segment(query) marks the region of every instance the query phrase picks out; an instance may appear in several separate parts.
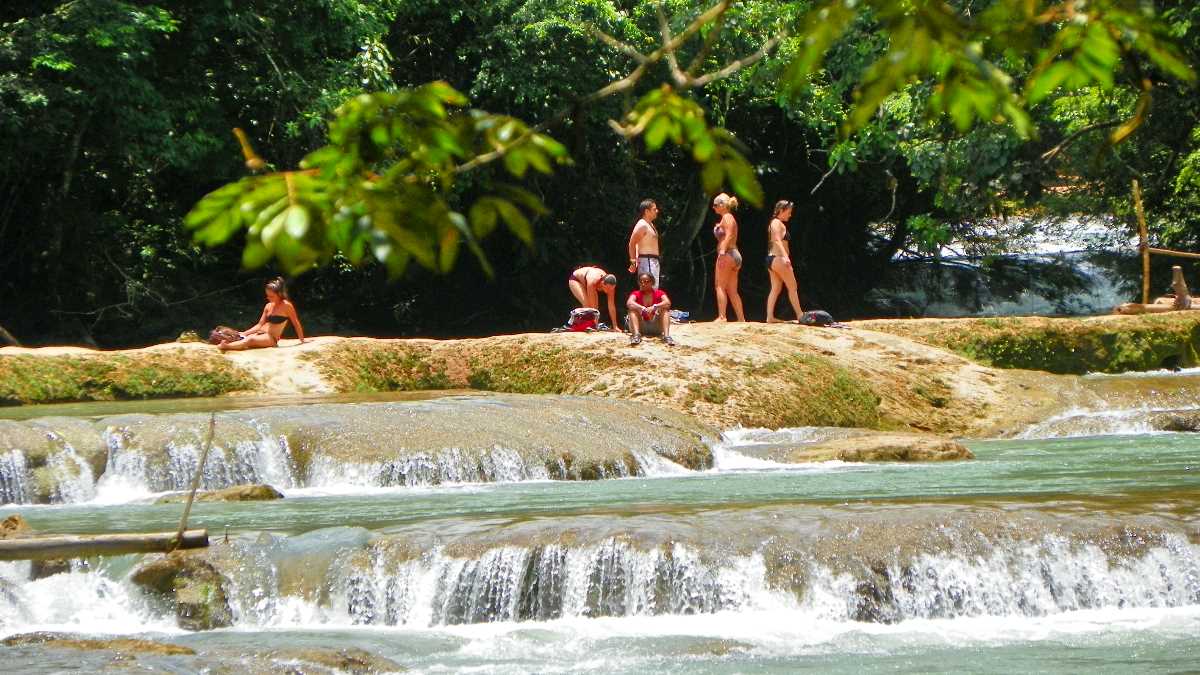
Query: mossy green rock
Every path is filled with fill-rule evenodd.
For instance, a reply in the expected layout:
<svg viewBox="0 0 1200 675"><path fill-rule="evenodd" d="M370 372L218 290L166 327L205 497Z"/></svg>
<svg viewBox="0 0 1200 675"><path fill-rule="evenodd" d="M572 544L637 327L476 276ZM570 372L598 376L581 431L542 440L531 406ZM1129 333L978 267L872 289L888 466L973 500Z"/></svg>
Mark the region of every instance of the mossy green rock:
<svg viewBox="0 0 1200 675"><path fill-rule="evenodd" d="M145 563L135 570L131 578L135 584L168 602L174 609L179 626L187 630L207 630L232 625L233 617L225 591L225 577L210 563L199 556L186 552L174 552Z"/></svg>
<svg viewBox="0 0 1200 675"><path fill-rule="evenodd" d="M1186 311L1156 315L1095 317L1083 319L1057 319L1038 317L1014 317L909 321L857 321L856 326L895 334L951 350L984 364L996 367L1040 370L1058 374L1113 373L1193 366L1200 362L1200 312Z"/></svg>

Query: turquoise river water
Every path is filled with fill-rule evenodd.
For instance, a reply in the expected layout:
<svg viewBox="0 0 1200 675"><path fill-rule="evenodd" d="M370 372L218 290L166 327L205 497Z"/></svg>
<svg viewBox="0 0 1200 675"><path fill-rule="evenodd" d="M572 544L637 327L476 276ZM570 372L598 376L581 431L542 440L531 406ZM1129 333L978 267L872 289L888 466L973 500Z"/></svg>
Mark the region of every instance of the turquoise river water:
<svg viewBox="0 0 1200 675"><path fill-rule="evenodd" d="M643 459L630 474L601 480L552 480L502 452L479 480L445 480L458 474L443 466L434 480L388 480L379 471L334 467L335 481L300 476L273 444L254 440L224 454L224 476L246 476L281 487L286 499L271 502L196 504L189 525L210 530L217 567L227 576L231 626L191 632L129 580L141 555L77 562L70 571L30 581L29 562L0 563L0 638L46 630L90 637L136 637L191 647L195 655L125 655L30 645L0 646L0 671L29 673L126 670L161 672L330 672L304 663L303 650L360 649L416 672L792 673L955 672L1194 672L1200 669L1200 434L1148 432L1137 425L1139 410L1126 410L1107 428L1097 429L1093 410L1030 430L1027 438L969 441L975 460L935 464L782 464L763 459L762 448L804 444L816 429L732 430L712 440L713 468L691 471L667 459ZM85 433L78 424L134 414L130 409L79 406L13 411L0 430L0 501L0 518L19 512L41 534L168 531L178 524L180 505L151 503L167 484L160 473L117 458L133 442L104 428L108 456L103 474L80 459L65 461L49 504L35 504L34 456L13 445L31 428L63 439ZM221 413L256 425L267 440L283 415L302 420L427 404L419 401L334 401L261 401ZM181 476L187 476L192 430L182 431L183 414L226 405L210 402L188 410L158 403L137 409L138 423L161 422Z"/></svg>

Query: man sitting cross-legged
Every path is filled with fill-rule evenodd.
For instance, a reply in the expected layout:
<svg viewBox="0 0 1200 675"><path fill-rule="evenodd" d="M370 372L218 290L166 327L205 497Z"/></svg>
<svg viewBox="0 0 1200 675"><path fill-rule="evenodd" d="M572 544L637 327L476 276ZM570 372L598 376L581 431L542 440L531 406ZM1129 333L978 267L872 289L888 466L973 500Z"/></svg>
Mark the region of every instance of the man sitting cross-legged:
<svg viewBox="0 0 1200 675"><path fill-rule="evenodd" d="M676 342L669 336L670 324L669 311L672 303L664 290L654 288L655 280L650 273L643 273L638 276L639 289L631 293L627 302L629 328L632 333L629 344L636 345L641 343L642 335L660 335L667 346L674 346Z"/></svg>

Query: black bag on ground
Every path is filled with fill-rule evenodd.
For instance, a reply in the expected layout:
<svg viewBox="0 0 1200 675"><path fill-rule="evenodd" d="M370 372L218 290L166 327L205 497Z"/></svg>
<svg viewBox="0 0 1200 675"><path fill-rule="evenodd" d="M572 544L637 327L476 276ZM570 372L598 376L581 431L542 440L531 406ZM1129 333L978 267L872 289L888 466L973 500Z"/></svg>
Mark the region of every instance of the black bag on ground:
<svg viewBox="0 0 1200 675"><path fill-rule="evenodd" d="M805 311L799 319L800 325L819 326L830 326L834 324L834 319L829 313L822 310Z"/></svg>

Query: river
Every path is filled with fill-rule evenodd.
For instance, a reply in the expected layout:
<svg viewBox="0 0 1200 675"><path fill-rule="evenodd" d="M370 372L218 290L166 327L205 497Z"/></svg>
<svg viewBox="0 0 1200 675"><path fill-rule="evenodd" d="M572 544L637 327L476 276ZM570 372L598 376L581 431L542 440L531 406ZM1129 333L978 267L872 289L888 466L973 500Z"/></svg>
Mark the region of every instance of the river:
<svg viewBox="0 0 1200 675"><path fill-rule="evenodd" d="M636 432L627 461L597 456L601 480L564 480L596 446L613 445L609 416L629 415L571 398L467 397L426 401L270 401L223 411L218 464L204 473L211 488L249 478L274 480L287 498L272 502L196 504L190 527L207 527L214 542L207 556L226 577L230 627L185 632L170 611L130 582L139 555L75 563L71 571L31 581L29 562L0 563L0 637L43 631L145 638L192 648L196 654L135 656L139 668L172 672L327 672L304 656L314 651L360 649L417 672L999 672L1179 672L1200 666L1200 435L1147 431L1135 423L1139 409L1118 411L1109 427L1097 429L1097 410L1080 410L1011 439L967 442L976 460L925 465L829 463L789 465L768 461L763 449L805 443L825 429L731 430L707 440L712 465L689 468L679 435L656 426ZM228 407L220 402L20 409L1 427L0 486L9 501L35 501L33 456L3 450L32 429L60 445L87 443L96 428L106 450L103 463L76 449L45 461L65 478L46 493L51 503L0 505L0 518L18 512L40 533L170 531L178 522L180 505L150 503L161 490L179 487L196 466L195 447L206 409ZM6 670L17 673L128 668L129 656L29 644L0 647ZM402 434L394 419L419 427L424 414L449 454L424 453L422 463L369 461L348 468L348 453ZM471 443L445 440L478 433L494 441L489 452L472 455ZM574 448L575 464L556 476L555 444ZM515 420L512 427L472 416L495 414ZM136 446L146 462L121 461ZM150 439L170 452L149 452ZM294 459L307 446L305 467ZM1177 385L1196 386L1189 373Z"/></svg>

